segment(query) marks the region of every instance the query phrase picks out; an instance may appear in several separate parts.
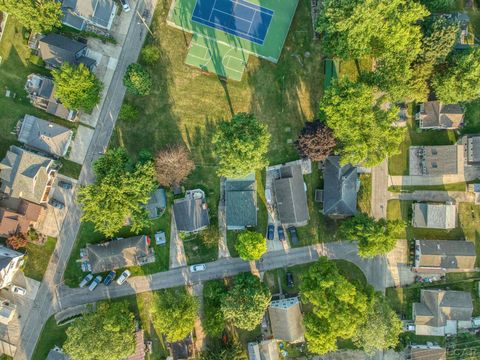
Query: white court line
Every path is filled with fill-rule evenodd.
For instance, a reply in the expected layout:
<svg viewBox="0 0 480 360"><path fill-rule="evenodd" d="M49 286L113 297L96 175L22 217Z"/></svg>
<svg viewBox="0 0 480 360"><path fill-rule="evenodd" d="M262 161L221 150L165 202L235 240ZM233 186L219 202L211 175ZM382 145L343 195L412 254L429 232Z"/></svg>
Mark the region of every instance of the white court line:
<svg viewBox="0 0 480 360"><path fill-rule="evenodd" d="M209 22L210 20L212 15L214 10L215 10L216 1L218 0L215 0L213 5L212 8L210 15L208 19Z"/></svg>
<svg viewBox="0 0 480 360"><path fill-rule="evenodd" d="M209 22L213 24L213 25L214 26L210 25L211 26L218 29L219 28L222 30L228 30L237 32L241 34L244 34L248 36L253 39L255 39L259 41L263 44L263 43L265 39L260 38L252 35L248 32L246 32L236 28L234 29L224 26L224 25L207 20ZM232 14L227 13L216 9L215 11L218 12L225 14L230 16L248 23L250 23L249 28L249 32L253 23L253 19L252 17L252 21L250 21L237 17ZM235 35L237 34L229 34L237 36ZM268 28L267 31L268 33Z"/></svg>
<svg viewBox="0 0 480 360"><path fill-rule="evenodd" d="M248 2L245 2L241 3L237 0L229 0L233 3L238 4L242 6L246 7L250 9L264 13L268 15L272 15L272 16L274 15L267 12L261 10L266 9L272 12L272 13L275 11L268 8L253 4L248 4ZM249 6L250 5L252 6ZM257 7L254 7L255 6Z"/></svg>

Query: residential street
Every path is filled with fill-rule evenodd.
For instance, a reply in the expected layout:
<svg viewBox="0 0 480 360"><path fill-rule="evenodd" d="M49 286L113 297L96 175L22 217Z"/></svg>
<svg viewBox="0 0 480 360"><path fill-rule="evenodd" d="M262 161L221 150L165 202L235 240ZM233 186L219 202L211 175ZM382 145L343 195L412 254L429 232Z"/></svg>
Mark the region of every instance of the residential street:
<svg viewBox="0 0 480 360"><path fill-rule="evenodd" d="M30 313L25 326L21 331L21 338L14 359L31 359L36 343L44 325L49 316L60 309L56 293L58 284L62 283L62 278L80 226L81 211L77 204L72 202L68 205L68 211L55 249L34 302L33 309ZM144 38L147 32L143 24L138 24L135 17L130 25L110 87L106 89L107 94L100 113L97 126L85 160L79 180L80 185L92 182L94 178L91 163L103 153L108 144L114 128L115 122L125 95L125 89L123 85L123 77L126 67L131 63L136 61L142 46ZM156 0L137 1L136 8L132 5L132 11L138 11L142 13L144 8L153 9L156 5Z"/></svg>

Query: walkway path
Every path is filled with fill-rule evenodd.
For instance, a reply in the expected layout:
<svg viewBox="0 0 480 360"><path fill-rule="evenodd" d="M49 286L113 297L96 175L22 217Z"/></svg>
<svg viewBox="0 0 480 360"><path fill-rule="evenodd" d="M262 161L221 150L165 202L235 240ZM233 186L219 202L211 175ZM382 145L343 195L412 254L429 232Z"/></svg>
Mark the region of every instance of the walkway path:
<svg viewBox="0 0 480 360"><path fill-rule="evenodd" d="M227 243L227 233L226 218L225 195L225 184L226 180L223 176L220 180L220 197L218 209L218 220L219 232L218 255L219 258L226 258L230 257L230 254Z"/></svg>
<svg viewBox="0 0 480 360"><path fill-rule="evenodd" d="M173 269L175 268L187 266L186 254L185 253L184 246L183 242L178 233L176 226L174 214L172 213L171 221L170 244L170 252L169 254L170 258L169 265L169 269Z"/></svg>
<svg viewBox="0 0 480 360"><path fill-rule="evenodd" d="M375 219L386 218L386 214L388 197L388 159L385 159L382 163L372 168L372 173L371 182L372 180L371 207L372 215Z"/></svg>
<svg viewBox="0 0 480 360"><path fill-rule="evenodd" d="M466 179L465 175L461 174L455 175L431 176L405 175L407 176L388 176L388 186L418 186L439 185L469 181L475 179Z"/></svg>
<svg viewBox="0 0 480 360"><path fill-rule="evenodd" d="M195 328L195 346L197 351L201 351L205 350L206 345L205 338L205 334L202 323L202 319L204 319L204 308L203 287L203 283L199 283L194 285L191 289L191 293L198 299L199 305L199 311L198 316L195 321L194 330Z"/></svg>
<svg viewBox="0 0 480 360"><path fill-rule="evenodd" d="M417 190L419 191L397 193L389 192L389 199L407 200L416 201L429 201L440 202L453 201L457 203L462 202L475 202L475 193L456 191L431 191Z"/></svg>

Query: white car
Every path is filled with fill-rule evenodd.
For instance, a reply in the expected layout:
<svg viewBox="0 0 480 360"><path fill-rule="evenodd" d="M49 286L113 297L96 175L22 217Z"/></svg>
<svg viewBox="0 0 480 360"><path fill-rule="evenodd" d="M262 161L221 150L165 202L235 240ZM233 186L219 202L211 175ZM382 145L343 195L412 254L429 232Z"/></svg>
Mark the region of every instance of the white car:
<svg viewBox="0 0 480 360"><path fill-rule="evenodd" d="M79 285L80 288L84 288L93 278L93 276L90 272L81 282Z"/></svg>
<svg viewBox="0 0 480 360"><path fill-rule="evenodd" d="M120 0L121 3L124 11L127 12L131 11L130 10L130 7L127 0Z"/></svg>
<svg viewBox="0 0 480 360"><path fill-rule="evenodd" d="M122 285L131 275L130 271L129 270L125 270L120 276L117 280L117 284L120 285Z"/></svg>
<svg viewBox="0 0 480 360"><path fill-rule="evenodd" d="M190 272L196 272L205 271L206 269L206 265L204 264L196 264L198 265L194 265L190 266Z"/></svg>
<svg viewBox="0 0 480 360"><path fill-rule="evenodd" d="M12 291L15 295L16 294L23 296L26 294L26 289L22 287L14 285L13 284L11 292Z"/></svg>
<svg viewBox="0 0 480 360"><path fill-rule="evenodd" d="M98 285L102 280L102 276L98 275L93 281L88 288L91 291L93 291Z"/></svg>

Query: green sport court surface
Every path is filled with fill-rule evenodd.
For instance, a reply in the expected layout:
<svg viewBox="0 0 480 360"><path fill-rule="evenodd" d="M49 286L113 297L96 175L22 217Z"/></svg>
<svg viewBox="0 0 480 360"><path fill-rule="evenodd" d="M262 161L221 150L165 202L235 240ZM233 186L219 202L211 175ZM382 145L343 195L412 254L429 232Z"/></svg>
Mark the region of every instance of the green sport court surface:
<svg viewBox="0 0 480 360"><path fill-rule="evenodd" d="M233 80L241 80L249 55L254 55L276 63L279 58L299 0L242 0L242 4L256 8L260 7L272 12L267 31L263 35L261 44L257 41L251 41L228 30L224 31L192 20L193 15L198 1L211 2L210 6L215 6L216 0L174 0L170 9L167 21L169 25L194 34L186 60L186 64L197 67L205 71L211 72ZM236 6L240 0L229 0Z"/></svg>

